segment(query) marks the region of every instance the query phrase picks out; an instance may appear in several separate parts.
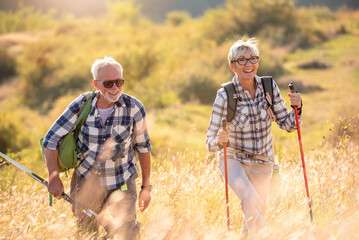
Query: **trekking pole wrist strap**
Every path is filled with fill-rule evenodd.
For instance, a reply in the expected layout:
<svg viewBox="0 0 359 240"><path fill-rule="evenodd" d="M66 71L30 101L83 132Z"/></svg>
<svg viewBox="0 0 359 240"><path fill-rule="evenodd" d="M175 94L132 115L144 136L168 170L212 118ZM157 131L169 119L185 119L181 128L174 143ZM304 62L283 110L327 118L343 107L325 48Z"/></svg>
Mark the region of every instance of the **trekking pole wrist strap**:
<svg viewBox="0 0 359 240"><path fill-rule="evenodd" d="M148 190L146 191L151 192L153 187L152 185L145 185L147 186L141 185L141 190Z"/></svg>

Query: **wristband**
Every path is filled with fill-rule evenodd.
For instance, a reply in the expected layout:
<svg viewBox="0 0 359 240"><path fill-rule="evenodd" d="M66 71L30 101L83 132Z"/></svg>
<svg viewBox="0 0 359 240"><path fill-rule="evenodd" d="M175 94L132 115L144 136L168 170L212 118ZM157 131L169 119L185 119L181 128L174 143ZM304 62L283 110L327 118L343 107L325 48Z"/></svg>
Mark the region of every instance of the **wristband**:
<svg viewBox="0 0 359 240"><path fill-rule="evenodd" d="M148 186L141 185L141 190L148 190L146 191L151 192L153 187L152 185L146 185Z"/></svg>

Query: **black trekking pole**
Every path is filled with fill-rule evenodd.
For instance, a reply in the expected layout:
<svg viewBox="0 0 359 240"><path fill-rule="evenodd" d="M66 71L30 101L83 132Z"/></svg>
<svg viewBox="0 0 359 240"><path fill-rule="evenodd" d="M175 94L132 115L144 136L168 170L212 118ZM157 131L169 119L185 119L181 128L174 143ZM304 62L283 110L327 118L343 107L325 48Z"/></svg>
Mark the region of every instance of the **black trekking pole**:
<svg viewBox="0 0 359 240"><path fill-rule="evenodd" d="M298 111L296 106L291 106L293 107L295 111L296 123L297 127L298 137L300 148L302 164L304 177L306 190L310 212L310 216L311 222L313 222L312 205L312 200L310 197L308 183L307 179L305 163L304 156L303 148L301 138L300 128L298 115ZM292 94L293 93L297 93L297 92L294 87L294 83L292 81L288 86Z"/></svg>
<svg viewBox="0 0 359 240"><path fill-rule="evenodd" d="M229 203L228 185L228 174L227 157L227 145L228 144L224 143L224 161L225 179L225 186L226 198L227 216L227 226L229 232L230 230L230 220ZM222 124L223 130L227 130L227 123L226 119L223 119Z"/></svg>
<svg viewBox="0 0 359 240"><path fill-rule="evenodd" d="M48 188L48 182L34 173L29 170L14 160L10 158L1 152L0 151L0 156L14 165L20 169L34 179L39 182L47 188ZM83 206L73 200L70 196L63 192L61 196L62 198L68 202L73 205L75 205L81 208L83 213L90 217L97 217L97 214L90 209L87 209Z"/></svg>

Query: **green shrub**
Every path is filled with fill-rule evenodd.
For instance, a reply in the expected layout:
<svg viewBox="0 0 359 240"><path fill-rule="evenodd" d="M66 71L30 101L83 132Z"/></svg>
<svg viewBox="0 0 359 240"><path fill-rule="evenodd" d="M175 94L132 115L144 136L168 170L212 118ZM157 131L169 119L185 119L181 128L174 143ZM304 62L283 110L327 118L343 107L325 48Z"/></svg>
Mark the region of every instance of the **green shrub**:
<svg viewBox="0 0 359 240"><path fill-rule="evenodd" d="M15 152L19 151L23 148L31 146L31 140L29 136L24 132L24 128L22 126L21 118L17 118L18 114L2 112L0 116L0 151L4 153L9 152Z"/></svg>
<svg viewBox="0 0 359 240"><path fill-rule="evenodd" d="M124 0L120 1L108 1L106 2L106 6L107 10L112 17L121 22L128 22L132 24L136 24L139 22L141 14L140 12L140 8L137 6L135 6L134 1L130 0Z"/></svg>
<svg viewBox="0 0 359 240"><path fill-rule="evenodd" d="M184 23L189 21L191 18L190 14L188 12L184 11L171 11L173 12L169 12L167 15L166 23L172 26L178 26Z"/></svg>
<svg viewBox="0 0 359 240"><path fill-rule="evenodd" d="M32 7L28 7L20 6L19 10L15 12L9 11L10 12L0 11L0 34L15 32L29 31L49 29L55 26L57 22L54 17L57 11L53 10L46 13L41 13L38 9L37 11Z"/></svg>
<svg viewBox="0 0 359 240"><path fill-rule="evenodd" d="M234 17L225 9L217 8L219 9L214 9L208 10L200 20L200 31L202 32L203 38L216 42L217 44L221 44L227 40L231 39L238 38L239 34L242 33L240 27L233 19Z"/></svg>
<svg viewBox="0 0 359 240"><path fill-rule="evenodd" d="M47 90L53 79L51 76L56 67L54 60L53 52L56 46L52 42L48 41L43 41L31 44L26 48L24 53L19 59L19 65L17 66L17 70L21 77L22 88L21 90L23 94L23 102L32 107L36 107L40 105L44 100L44 98L47 94L46 90Z"/></svg>
<svg viewBox="0 0 359 240"><path fill-rule="evenodd" d="M196 75L191 76L190 80L188 84L184 85L180 92L180 99L184 102L197 102L203 104L211 104L213 103L216 96L216 93L220 87L212 78L200 75L194 74Z"/></svg>
<svg viewBox="0 0 359 240"><path fill-rule="evenodd" d="M15 59L8 54L6 49L2 47L0 49L0 83L4 81L4 79L5 79L12 76L16 73L16 66Z"/></svg>

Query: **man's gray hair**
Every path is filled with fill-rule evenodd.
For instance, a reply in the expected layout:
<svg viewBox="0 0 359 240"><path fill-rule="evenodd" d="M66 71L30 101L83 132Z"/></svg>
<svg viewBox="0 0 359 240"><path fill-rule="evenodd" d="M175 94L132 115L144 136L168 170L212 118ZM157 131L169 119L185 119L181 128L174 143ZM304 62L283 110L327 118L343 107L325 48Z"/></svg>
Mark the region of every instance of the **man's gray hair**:
<svg viewBox="0 0 359 240"><path fill-rule="evenodd" d="M251 38L246 41L242 39L234 43L229 50L228 59L229 64L230 64L234 61L235 61L246 51L248 51L250 55L260 56L259 55L259 51L257 47L257 41L255 38Z"/></svg>
<svg viewBox="0 0 359 240"><path fill-rule="evenodd" d="M100 70L106 67L111 66L115 67L116 68L120 71L122 77L123 75L123 69L122 67L114 58L105 56L103 59L96 59L92 65L91 71L93 76L94 81L95 80L98 80L98 74Z"/></svg>

